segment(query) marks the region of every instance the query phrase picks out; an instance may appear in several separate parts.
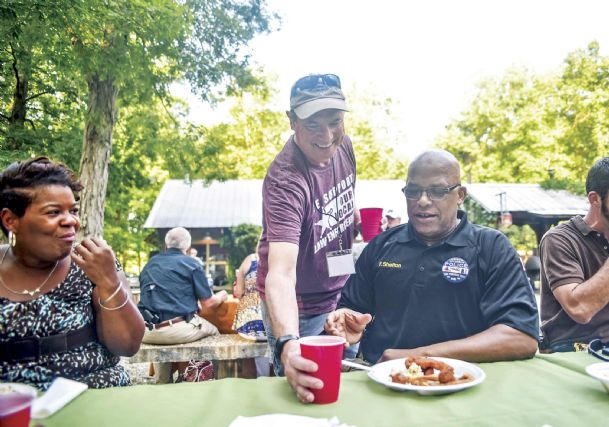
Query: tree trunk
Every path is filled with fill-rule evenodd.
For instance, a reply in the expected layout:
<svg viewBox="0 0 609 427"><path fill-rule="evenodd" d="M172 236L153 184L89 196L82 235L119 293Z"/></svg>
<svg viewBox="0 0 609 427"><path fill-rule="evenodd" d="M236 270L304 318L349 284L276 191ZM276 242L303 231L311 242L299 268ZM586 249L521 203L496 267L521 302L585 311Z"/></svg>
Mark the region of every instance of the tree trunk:
<svg viewBox="0 0 609 427"><path fill-rule="evenodd" d="M104 210L108 176L108 167L111 151L113 127L116 119L116 99L119 92L111 76L102 81L98 75L94 75L88 81L89 94L88 105L88 112L85 126L82 155L80 165L80 180L84 187L81 193L80 210L82 223L79 237L94 236L103 236Z"/></svg>
<svg viewBox="0 0 609 427"><path fill-rule="evenodd" d="M22 138L16 137L23 129L26 118L27 110L27 100L29 85L29 72L30 68L29 59L29 55L21 54L22 60L18 64L16 53L11 45L10 51L13 55L12 67L15 80L15 86L13 94L13 101L9 121L7 141L7 147L12 150L20 150L22 143Z"/></svg>

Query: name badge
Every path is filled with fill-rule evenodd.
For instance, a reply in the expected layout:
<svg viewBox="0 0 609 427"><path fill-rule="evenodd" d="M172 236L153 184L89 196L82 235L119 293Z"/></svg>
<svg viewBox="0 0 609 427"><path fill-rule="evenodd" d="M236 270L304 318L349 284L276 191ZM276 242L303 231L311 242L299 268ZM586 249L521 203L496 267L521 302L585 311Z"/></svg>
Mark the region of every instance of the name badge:
<svg viewBox="0 0 609 427"><path fill-rule="evenodd" d="M326 255L328 267L329 277L333 277L347 275L355 273L355 265L352 252L349 248L344 250L341 250L329 252Z"/></svg>

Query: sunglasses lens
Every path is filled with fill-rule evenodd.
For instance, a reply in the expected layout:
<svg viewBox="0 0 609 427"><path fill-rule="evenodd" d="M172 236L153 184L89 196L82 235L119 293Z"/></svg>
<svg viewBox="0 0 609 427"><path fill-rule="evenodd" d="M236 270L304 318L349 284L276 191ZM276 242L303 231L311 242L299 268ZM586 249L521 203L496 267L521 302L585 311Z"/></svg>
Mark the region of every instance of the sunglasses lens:
<svg viewBox="0 0 609 427"><path fill-rule="evenodd" d="M413 199L419 199L422 195L422 189L404 187L403 192L405 194L406 198Z"/></svg>
<svg viewBox="0 0 609 427"><path fill-rule="evenodd" d="M442 188L432 188L434 187L427 189L427 193L431 199L436 200L442 199L446 194L446 189Z"/></svg>
<svg viewBox="0 0 609 427"><path fill-rule="evenodd" d="M293 88L293 92L300 90L309 90L318 87L324 87L324 86L341 88L340 80L339 77L333 74L325 74L323 75L314 75L306 76L297 81Z"/></svg>

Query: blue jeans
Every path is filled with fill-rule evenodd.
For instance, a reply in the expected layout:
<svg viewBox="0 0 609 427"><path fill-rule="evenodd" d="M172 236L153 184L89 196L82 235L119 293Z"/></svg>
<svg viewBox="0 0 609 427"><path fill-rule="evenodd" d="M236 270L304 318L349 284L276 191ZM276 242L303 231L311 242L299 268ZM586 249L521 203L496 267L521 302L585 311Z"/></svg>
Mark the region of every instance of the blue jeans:
<svg viewBox="0 0 609 427"><path fill-rule="evenodd" d="M307 336L324 335L324 323L329 313L324 313L317 315L299 315L299 336L303 337ZM273 368L277 376L284 376L284 368L280 359L276 359L274 353L276 342L276 338L272 331L270 318L265 301L261 301L263 319L269 346L273 361ZM359 347L359 343L350 346L344 350L343 357L345 359L356 358Z"/></svg>

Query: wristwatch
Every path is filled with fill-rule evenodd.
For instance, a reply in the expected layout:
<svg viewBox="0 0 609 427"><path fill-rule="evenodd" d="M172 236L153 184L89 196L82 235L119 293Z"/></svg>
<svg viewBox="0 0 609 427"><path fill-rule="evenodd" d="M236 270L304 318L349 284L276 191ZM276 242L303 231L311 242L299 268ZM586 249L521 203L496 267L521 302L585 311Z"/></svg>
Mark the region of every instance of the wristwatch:
<svg viewBox="0 0 609 427"><path fill-rule="evenodd" d="M281 355L284 347L287 342L293 340L297 340L300 338L299 337L295 335L290 334L288 335L284 335L278 338L276 341L274 353L275 358L277 361L281 361Z"/></svg>

